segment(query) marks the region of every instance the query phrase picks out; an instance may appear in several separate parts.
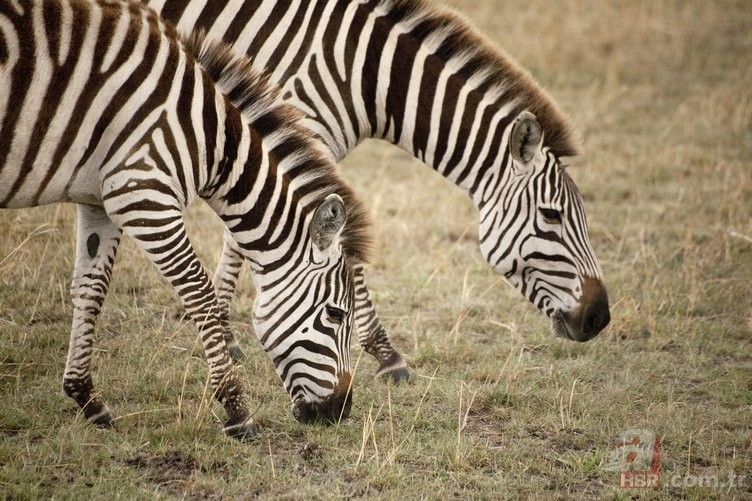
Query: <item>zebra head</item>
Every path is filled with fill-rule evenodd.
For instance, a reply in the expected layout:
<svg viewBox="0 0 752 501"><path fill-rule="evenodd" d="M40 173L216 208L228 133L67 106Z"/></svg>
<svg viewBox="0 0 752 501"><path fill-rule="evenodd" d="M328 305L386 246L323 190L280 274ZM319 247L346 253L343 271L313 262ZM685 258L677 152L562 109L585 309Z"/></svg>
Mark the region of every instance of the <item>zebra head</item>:
<svg viewBox="0 0 752 501"><path fill-rule="evenodd" d="M350 341L353 324L354 285L352 263L342 245L341 238L346 218L345 204L338 195L332 194L325 199L314 212L308 228L308 238L303 239L304 251L292 269L285 269L264 280L264 284L259 286L253 314L255 331L291 398L293 415L300 422L321 421L331 423L348 416L351 405L351 374Z"/></svg>
<svg viewBox="0 0 752 501"><path fill-rule="evenodd" d="M532 113L523 110L516 118L510 129L503 158L505 167L496 177L491 176L478 202L480 213L480 248L486 260L516 288L552 320L552 330L555 335L578 341L586 341L597 335L610 321L607 293L602 281L602 272L589 240L582 198L574 183L553 153L544 145L541 125Z"/></svg>

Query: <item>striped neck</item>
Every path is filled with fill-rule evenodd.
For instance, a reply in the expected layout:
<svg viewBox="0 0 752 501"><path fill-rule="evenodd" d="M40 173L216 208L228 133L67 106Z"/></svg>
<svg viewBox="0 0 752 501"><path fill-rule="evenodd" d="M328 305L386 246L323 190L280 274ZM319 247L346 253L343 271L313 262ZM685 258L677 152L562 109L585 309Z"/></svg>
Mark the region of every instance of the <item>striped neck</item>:
<svg viewBox="0 0 752 501"><path fill-rule="evenodd" d="M307 226L311 212L291 186L294 181L284 170L283 162L271 152L261 136L243 120L239 112L227 102L226 107L226 116L221 153L215 163L215 178L207 202L223 220L239 245L244 255L255 271L266 271L301 260L290 254L293 249L307 245ZM297 234L303 236L303 241L293 242L290 237Z"/></svg>
<svg viewBox="0 0 752 501"><path fill-rule="evenodd" d="M342 200L347 217L347 224L341 235L342 250L355 262L367 261L370 246L369 225L365 211L350 189L339 177L334 165L319 149L320 143L314 139L310 131L300 126L301 112L282 101L278 89L267 84L266 77L253 70L250 60L234 53L230 46L207 41L201 33L188 36L183 42L203 69L203 75L216 85L217 123L223 124L214 157L216 161L207 163L214 166L212 179L204 193L210 204L225 222L248 259L259 270L263 269L266 273L297 266L305 260L304 254L310 250L309 226L313 214L328 196L335 194Z"/></svg>
<svg viewBox="0 0 752 501"><path fill-rule="evenodd" d="M413 0L381 1L370 13L374 20L364 67L381 67L374 89L369 89L363 78L365 94L373 93L372 106L366 104L365 111L376 135L405 149L466 191L476 200L486 179L500 174L508 131L515 117L524 109L529 109L540 119L546 134L546 145L558 156L574 155L579 152L572 128L553 102L527 72L509 57L491 45L459 17L447 11L428 7L424 2Z"/></svg>

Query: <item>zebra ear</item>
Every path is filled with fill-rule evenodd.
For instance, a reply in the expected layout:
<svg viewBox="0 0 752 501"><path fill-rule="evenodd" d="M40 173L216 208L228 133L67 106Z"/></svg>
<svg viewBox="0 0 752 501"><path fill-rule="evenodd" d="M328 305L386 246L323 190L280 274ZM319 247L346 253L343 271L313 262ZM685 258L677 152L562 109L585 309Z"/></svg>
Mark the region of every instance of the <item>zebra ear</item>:
<svg viewBox="0 0 752 501"><path fill-rule="evenodd" d="M341 197L336 194L330 194L325 199L318 207L314 213L310 228L310 235L317 248L321 251L328 249L339 235L346 221L346 211L344 203Z"/></svg>
<svg viewBox="0 0 752 501"><path fill-rule="evenodd" d="M519 115L511 133L510 145L513 158L525 164L531 161L534 157L536 152L540 149L543 138L543 132L540 124L534 115L528 111L523 111Z"/></svg>

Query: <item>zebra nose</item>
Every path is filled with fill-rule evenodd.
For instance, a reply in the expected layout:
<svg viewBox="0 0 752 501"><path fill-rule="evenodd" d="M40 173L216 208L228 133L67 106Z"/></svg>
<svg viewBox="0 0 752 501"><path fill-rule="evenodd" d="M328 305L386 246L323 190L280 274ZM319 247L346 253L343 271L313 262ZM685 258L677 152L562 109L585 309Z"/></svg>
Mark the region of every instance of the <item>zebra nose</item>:
<svg viewBox="0 0 752 501"><path fill-rule="evenodd" d="M352 403L351 375L345 372L340 374L338 382L334 389L333 394L323 402L322 408L319 409L319 414L322 415L324 420L328 422L335 423L348 417L351 409Z"/></svg>
<svg viewBox="0 0 752 501"><path fill-rule="evenodd" d="M570 312L563 312L561 317L567 325L562 334L576 341L582 342L590 340L603 330L610 323L610 316L607 292L602 282L594 278L586 277L582 284L583 291L578 307Z"/></svg>
<svg viewBox="0 0 752 501"><path fill-rule="evenodd" d="M351 392L334 395L330 398L325 414L326 414L325 421L332 423L336 423L349 417L352 404L352 397Z"/></svg>
<svg viewBox="0 0 752 501"><path fill-rule="evenodd" d="M591 306L586 310L583 322L583 332L591 338L595 336L609 324L610 320L610 314L607 301L600 301L596 304Z"/></svg>
<svg viewBox="0 0 752 501"><path fill-rule="evenodd" d="M315 407L311 402L303 399L299 399L294 402L292 408L293 415L296 420L301 423L306 424L314 422L316 419L317 415Z"/></svg>
<svg viewBox="0 0 752 501"><path fill-rule="evenodd" d="M293 404L293 416L298 422L306 424L316 422L321 422L325 424L333 424L348 417L351 409L352 401L352 391L350 387L351 376L347 373L340 374L339 381L331 395L320 402L314 403L304 399L298 399Z"/></svg>
<svg viewBox="0 0 752 501"><path fill-rule="evenodd" d="M610 314L607 293L603 283L599 280L587 276L583 282L583 293L581 299L580 336L575 336L576 341L586 341L593 338L605 328L610 323Z"/></svg>

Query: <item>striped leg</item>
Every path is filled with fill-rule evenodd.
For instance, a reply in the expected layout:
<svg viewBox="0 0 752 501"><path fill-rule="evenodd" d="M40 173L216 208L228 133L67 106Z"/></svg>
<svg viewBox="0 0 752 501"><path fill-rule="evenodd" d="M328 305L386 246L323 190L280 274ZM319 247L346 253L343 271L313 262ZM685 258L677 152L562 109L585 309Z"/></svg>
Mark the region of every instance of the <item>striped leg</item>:
<svg viewBox="0 0 752 501"><path fill-rule="evenodd" d="M225 326L220 317L219 308L214 288L191 245L185 230L181 214L176 205L170 207L163 199L159 202L143 201L136 204L131 203L134 195L143 200L154 193L150 192L146 196L139 193L108 198L108 193L104 194L106 212L111 216L147 255L161 273L172 285L180 297L187 312L198 328L210 372L210 380L216 399L223 404L228 416L224 429L225 433L236 438L250 438L256 434L250 413L246 405L242 383L233 369L233 363L224 339Z"/></svg>
<svg viewBox="0 0 752 501"><path fill-rule="evenodd" d="M63 380L63 388L65 393L76 401L82 409L86 419L98 425L110 425L113 417L107 407L94 392L91 375L91 358L94 339L95 323L108 289L112 268L122 231L110 220L102 208L88 205L78 205L78 217L77 240L75 269L70 291L73 304L73 319L66 365Z"/></svg>
<svg viewBox="0 0 752 501"><path fill-rule="evenodd" d="M365 351L375 357L380 365L376 376L381 376L386 379L390 379L396 382L409 381L410 377L410 372L405 361L392 345L384 328L381 324L370 297L369 292L365 284L364 269L363 265L357 265L354 270L355 274L355 323L357 328L359 341Z"/></svg>
<svg viewBox="0 0 752 501"><path fill-rule="evenodd" d="M213 278L213 283L219 305L221 318L226 328L224 332L225 340L232 359L236 362L244 358L245 354L229 327L229 313L230 305L237 282L244 260L229 230L225 229L223 248L219 263Z"/></svg>

